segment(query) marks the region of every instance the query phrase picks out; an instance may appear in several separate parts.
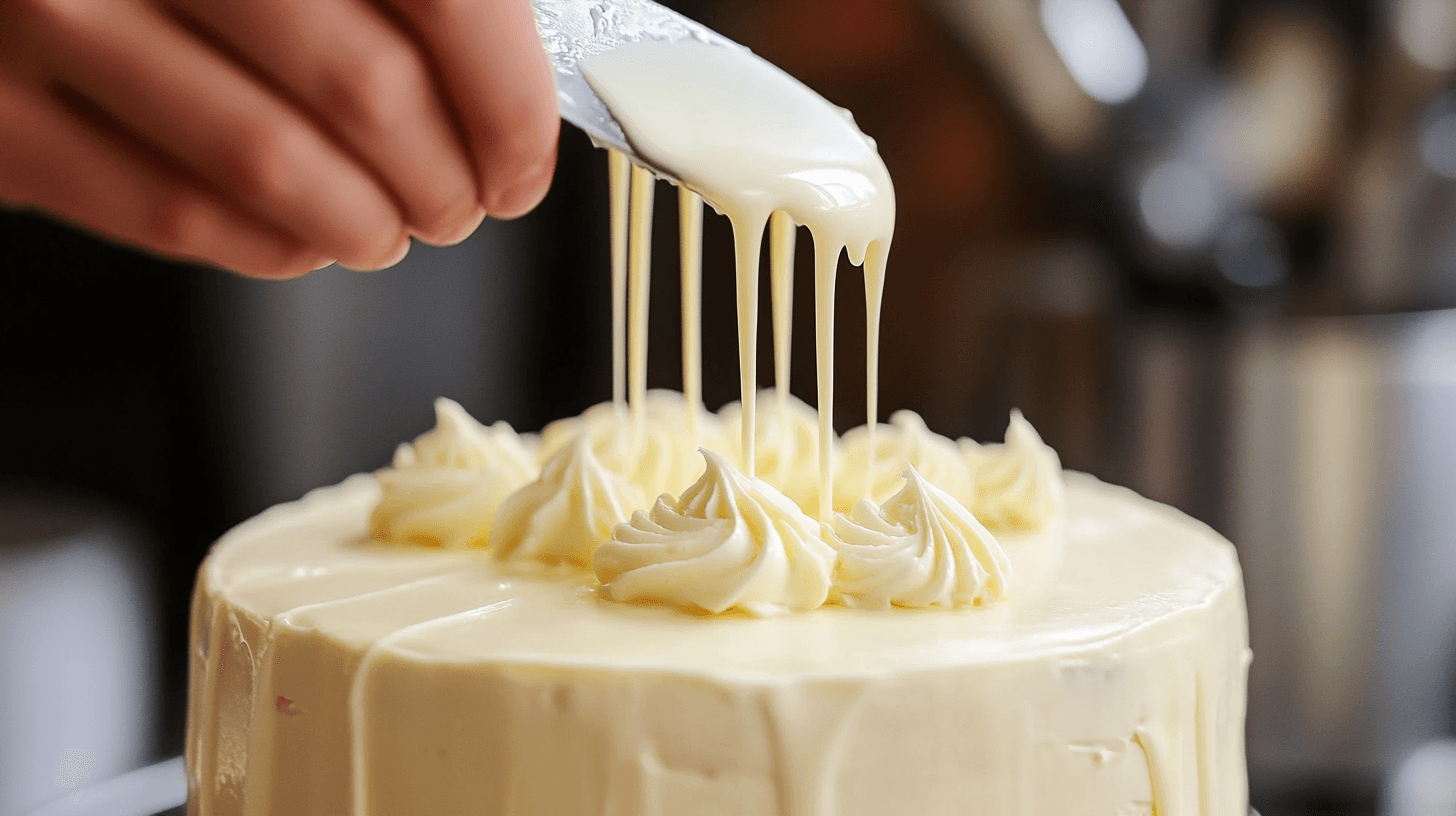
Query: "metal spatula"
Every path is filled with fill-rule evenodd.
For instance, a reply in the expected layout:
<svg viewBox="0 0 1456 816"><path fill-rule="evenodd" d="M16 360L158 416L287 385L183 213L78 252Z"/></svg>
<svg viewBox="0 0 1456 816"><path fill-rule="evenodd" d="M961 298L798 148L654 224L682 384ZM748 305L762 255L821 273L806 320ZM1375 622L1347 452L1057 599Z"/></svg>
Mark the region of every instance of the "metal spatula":
<svg viewBox="0 0 1456 816"><path fill-rule="evenodd" d="M667 41L690 39L717 46L746 50L740 45L694 21L649 0L531 0L537 28L556 74L558 102L562 118L586 132L598 147L610 147L624 152L636 162L665 177L673 177L635 153L618 124L584 78L579 68L581 60L625 44L648 39Z"/></svg>

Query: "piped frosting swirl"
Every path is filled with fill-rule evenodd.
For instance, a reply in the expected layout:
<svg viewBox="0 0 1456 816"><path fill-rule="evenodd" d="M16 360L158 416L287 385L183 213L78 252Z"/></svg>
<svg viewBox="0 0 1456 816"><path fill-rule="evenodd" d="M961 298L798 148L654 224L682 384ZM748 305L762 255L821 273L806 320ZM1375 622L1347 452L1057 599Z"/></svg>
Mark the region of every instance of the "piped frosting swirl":
<svg viewBox="0 0 1456 816"><path fill-rule="evenodd" d="M912 467L926 479L969 507L976 492L973 476L966 459L956 442L930 430L918 414L909 410L900 410L891 415L889 423L878 427L873 451L870 450L868 429L862 425L844 434L840 468L834 478L835 510L848 513L858 500L865 498L876 504L883 504L900 489L903 474L907 466Z"/></svg>
<svg viewBox="0 0 1456 816"><path fill-rule="evenodd" d="M1010 573L1010 561L992 534L954 497L927 481L913 466L904 471L905 486L879 508L861 499L848 516L838 515L833 523L830 541L839 554L834 586L842 601L850 607L887 609L892 605L911 607L978 606L993 603L1006 595Z"/></svg>
<svg viewBox="0 0 1456 816"><path fill-rule="evenodd" d="M1019 411L1013 409L1003 444L979 445L968 439L960 440L961 449L975 480L974 502L970 505L977 519L992 529L1033 530L1040 528L1061 512L1065 502L1062 472L1057 453L1044 443L1038 433Z"/></svg>
<svg viewBox="0 0 1456 816"><path fill-rule="evenodd" d="M818 446L819 432L817 411L791 395L781 402L776 389L764 389L758 392L756 417L755 474L780 490L811 516L818 513L819 478ZM733 401L724 406L718 413L724 428L738 428L742 420L741 402ZM736 464L744 465L737 435L727 433ZM837 437L830 440L831 447L837 447Z"/></svg>
<svg viewBox="0 0 1456 816"><path fill-rule="evenodd" d="M437 427L397 449L392 466L377 473L383 494L370 519L374 537L441 547L493 547L500 558L570 563L595 570L605 599L629 602L660 602L710 614L736 609L757 615L813 609L832 599L863 608L980 606L1005 596L1009 574L1005 554L990 530L1035 530L1060 514L1064 499L1059 459L1018 411L1012 413L1004 443L980 445L963 438L958 444L929 430L916 413L897 411L870 447L866 428L851 430L844 438L834 488L837 514L825 524L809 515L817 510L817 425L813 409L794 399L783 412L773 390L761 392L756 478L745 475L735 460L734 436L725 429L737 419L735 403L716 415L699 408L690 424L681 395L653 391L636 427L630 413L605 403L550 427L540 436L518 434L503 422L484 427L448 398L436 401ZM705 467L695 481L685 475L689 425L695 426ZM537 475L537 449L547 460ZM676 499L672 485L688 483ZM653 488L661 497L647 510Z"/></svg>
<svg viewBox="0 0 1456 816"><path fill-rule="evenodd" d="M536 476L536 460L509 424L502 421L486 428L455 402L442 397L435 402L436 426L411 443L398 446L391 466L377 473L383 494L369 521L373 537L447 548L480 547L487 545L489 530L498 508L506 497Z"/></svg>
<svg viewBox="0 0 1456 816"><path fill-rule="evenodd" d="M783 494L762 480L746 476L720 455L704 449L705 471L679 498L660 497L649 513L636 512L629 522L617 526L612 540L599 547L592 562L604 596L615 601L655 601L717 614L735 608L759 616L817 608L828 598L836 553L819 535L819 525Z"/></svg>
<svg viewBox="0 0 1456 816"><path fill-rule="evenodd" d="M490 534L490 540L498 556L507 559L534 558L549 561L565 561L587 566L598 546L611 538L614 527L646 503L641 490L621 476L603 467L592 452L588 440L580 437L577 442L558 451L546 462L538 479L514 493L501 505Z"/></svg>
<svg viewBox="0 0 1456 816"><path fill-rule="evenodd" d="M546 427L542 435L542 456L549 457L584 436L599 462L638 487L649 500L663 493L677 494L693 483L699 472L698 445L724 451L728 435L716 415L696 405L696 439L689 432L684 398L674 391L649 391L642 407L643 421L640 427L634 422L631 411L608 402L593 406L579 416L556 421Z"/></svg>

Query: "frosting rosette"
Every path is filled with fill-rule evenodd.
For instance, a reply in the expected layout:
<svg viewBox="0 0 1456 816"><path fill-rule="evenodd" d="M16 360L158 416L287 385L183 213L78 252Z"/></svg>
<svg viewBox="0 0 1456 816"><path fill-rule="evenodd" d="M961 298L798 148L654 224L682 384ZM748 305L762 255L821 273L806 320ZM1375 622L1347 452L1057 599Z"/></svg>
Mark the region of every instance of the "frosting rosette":
<svg viewBox="0 0 1456 816"><path fill-rule="evenodd" d="M435 401L436 426L411 443L398 446L391 466L376 473L383 493L369 520L373 537L439 547L452 548L485 546L497 509L508 495L536 476L535 458L508 423L502 421L486 428L455 402L444 397Z"/></svg>
<svg viewBox="0 0 1456 816"><path fill-rule="evenodd" d="M597 547L612 536L614 527L646 503L641 490L621 476L603 467L584 438L558 451L546 462L538 479L512 494L499 508L489 538L498 556L504 559L534 558L547 561L566 561L588 567Z"/></svg>
<svg viewBox="0 0 1456 816"><path fill-rule="evenodd" d="M755 418L755 476L774 486L795 502L807 515L817 515L819 490L819 432L817 411L791 394L781 400L775 388L759 390ZM718 413L728 438L727 443L736 463L744 466L740 434L734 432L742 422L742 404L734 400L724 406ZM831 440L831 446L837 446L837 437Z"/></svg>
<svg viewBox="0 0 1456 816"><path fill-rule="evenodd" d="M844 605L859 608L983 606L1005 597L1011 570L1008 557L993 535L954 497L929 482L912 466L904 472L905 486L879 508L861 499L849 515L838 515L831 526L830 542L840 558L834 576L834 588Z"/></svg>
<svg viewBox="0 0 1456 816"><path fill-rule="evenodd" d="M735 608L760 616L813 609L823 604L829 593L836 556L833 548L819 536L819 523L808 517L796 504L766 482L746 476L719 455L704 449L705 473L677 499L662 495L649 512L636 511L629 522L617 526L613 538L597 550L592 563L606 598L621 602L654 601L717 614Z"/></svg>
<svg viewBox="0 0 1456 816"><path fill-rule="evenodd" d="M834 509L841 513L849 512L859 499L868 499L875 504L883 504L901 488L905 467L909 467L969 507L975 495L975 483L966 459L956 442L930 430L918 414L909 410L900 410L891 415L889 423L877 425L873 452L871 451L867 425L854 428L844 435L842 449L834 476Z"/></svg>
<svg viewBox="0 0 1456 816"><path fill-rule="evenodd" d="M1059 458L1018 410L1013 410L1003 444L979 445L968 439L960 440L961 449L975 480L975 496L971 508L978 519L992 529L1038 529L1059 513L1064 504L1063 478Z"/></svg>
<svg viewBox="0 0 1456 816"><path fill-rule="evenodd" d="M693 483L700 471L696 447L703 446L723 451L726 439L719 417L699 406L694 408L695 434L689 434L688 407L679 393L662 390L649 391L642 409L643 423L634 422L631 408L622 409L609 402L597 404L578 416L552 422L542 432L541 455L548 458L580 437L587 440L596 458L607 468L622 475L639 488L649 499L664 493L677 494Z"/></svg>

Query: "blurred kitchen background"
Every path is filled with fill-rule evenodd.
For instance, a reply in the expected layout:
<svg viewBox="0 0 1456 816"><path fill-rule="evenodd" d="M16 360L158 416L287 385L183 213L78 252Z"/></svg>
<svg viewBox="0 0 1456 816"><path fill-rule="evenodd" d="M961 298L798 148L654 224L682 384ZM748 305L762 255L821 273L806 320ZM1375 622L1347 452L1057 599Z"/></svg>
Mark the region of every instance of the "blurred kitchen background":
<svg viewBox="0 0 1456 816"><path fill-rule="evenodd" d="M1069 466L1126 484L1208 522L1238 544L1245 569L1253 645L1247 742L1253 802L1265 814L1456 814L1456 460L1456 0L735 0L669 3L746 44L851 111L877 142L898 188L899 218L884 309L883 409L914 408L943 434L999 439L1009 408L1019 405ZM429 428L434 396L453 396L480 418L531 430L610 396L606 161L577 131L565 128L555 187L538 211L512 224L490 223L455 249L416 248L397 269L364 275L331 268L288 283L264 282L154 260L32 214L0 213L0 660L0 816L54 799L82 770L93 781L181 751L188 596L197 562L223 530L270 505L385 462L394 445ZM724 219L709 217L705 242L706 397L713 408L737 395L729 234ZM654 251L651 386L679 387L675 208L661 186ZM838 429L863 422L863 296L856 270L843 266L840 287ZM794 391L813 404L812 296L805 236L796 299ZM760 376L771 377L765 317Z"/></svg>

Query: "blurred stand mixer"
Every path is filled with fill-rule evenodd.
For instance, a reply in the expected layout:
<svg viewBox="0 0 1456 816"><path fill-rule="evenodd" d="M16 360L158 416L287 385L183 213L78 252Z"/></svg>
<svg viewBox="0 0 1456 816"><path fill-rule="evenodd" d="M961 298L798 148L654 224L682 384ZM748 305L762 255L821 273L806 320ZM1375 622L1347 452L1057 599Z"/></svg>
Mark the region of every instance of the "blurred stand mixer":
<svg viewBox="0 0 1456 816"><path fill-rule="evenodd" d="M926 412L953 416L972 403L1021 404L1071 466L1091 470L1204 518L1238 544L1245 570L1254 653L1247 730L1253 802L1268 816L1284 813L1456 813L1456 765L1449 740L1456 732L1456 0L1411 0L1341 4L1143 0L927 0L927 6L991 83L1038 154L1058 212L1012 249L976 256L971 265L1004 264L1019 282L990 320L1015 360L974 393L930 394Z"/></svg>
<svg viewBox="0 0 1456 816"><path fill-rule="evenodd" d="M1253 801L1263 814L1452 812L1409 808L1443 779L1441 747L1456 719L1456 0L1370 0L1334 4L1289 0L779 0L770 4L718 3L717 27L848 108L877 140L897 186L897 233L885 300L881 405L915 407L941 432L995 438L1010 407L1020 406L1071 468L1087 470L1179 507L1221 529L1242 549L1253 643L1247 741ZM845 367L857 365L852 339L839 350ZM841 428L861 420L842 408Z"/></svg>

